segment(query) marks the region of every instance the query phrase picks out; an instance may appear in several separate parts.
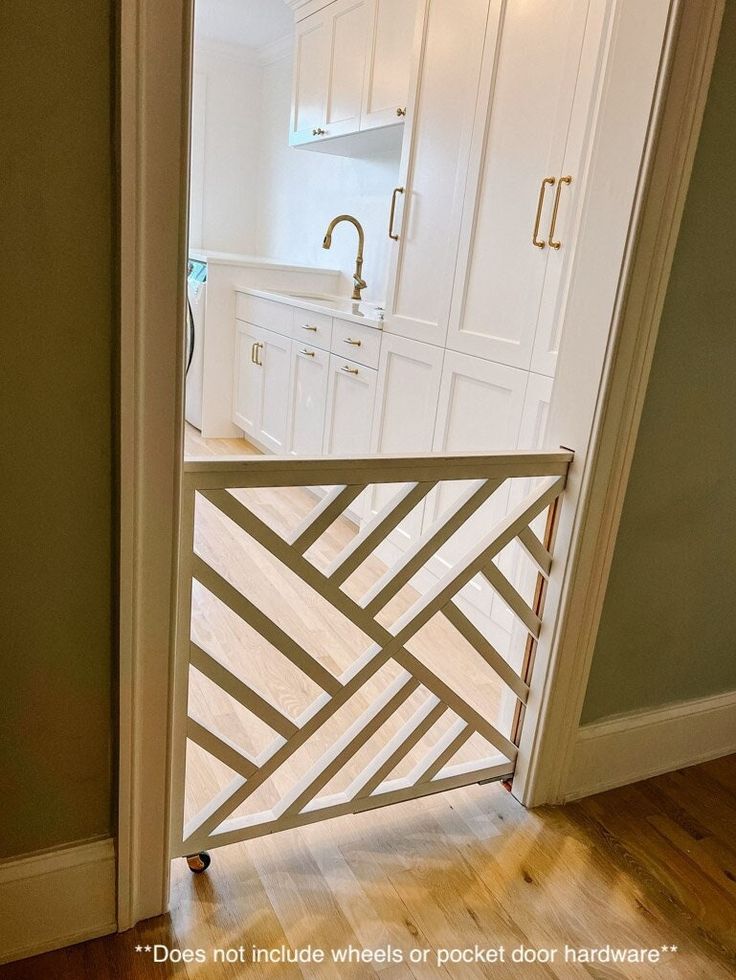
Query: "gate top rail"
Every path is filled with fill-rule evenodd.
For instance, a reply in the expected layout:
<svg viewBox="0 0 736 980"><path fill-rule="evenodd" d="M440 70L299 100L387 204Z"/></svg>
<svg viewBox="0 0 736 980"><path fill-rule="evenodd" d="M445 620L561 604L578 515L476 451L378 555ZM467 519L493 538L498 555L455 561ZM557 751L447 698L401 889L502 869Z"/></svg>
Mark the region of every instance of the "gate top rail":
<svg viewBox="0 0 736 980"><path fill-rule="evenodd" d="M366 456L277 458L266 456L241 457L231 456L186 458L183 468L183 487L188 490L326 485L356 485L479 479L501 479L566 475L575 453L566 450L545 452L519 450L502 453L478 453L447 455L410 454L399 456Z"/></svg>

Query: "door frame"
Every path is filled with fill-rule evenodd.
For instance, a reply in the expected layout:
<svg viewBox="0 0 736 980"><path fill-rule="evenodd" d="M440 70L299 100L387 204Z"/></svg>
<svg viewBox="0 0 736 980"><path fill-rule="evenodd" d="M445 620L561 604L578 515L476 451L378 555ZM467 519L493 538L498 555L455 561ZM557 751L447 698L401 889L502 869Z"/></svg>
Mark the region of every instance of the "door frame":
<svg viewBox="0 0 736 980"><path fill-rule="evenodd" d="M577 731L667 283L710 78L724 0L618 0L611 39L611 66L628 64L618 86L604 83L593 135L587 209L580 232L607 244L588 251L603 261L575 270L558 367L558 379L575 379L575 397L555 399L549 430L576 451L560 522L557 553L569 556L551 576L549 597L560 604L557 619L542 635L513 793L528 806L560 800ZM118 929L167 910L169 897L168 827L174 610L181 459L183 444L184 317L192 18L192 0L121 0L118 28L118 105L120 234L119 485ZM663 47L661 23L653 46L653 28L641 8L666 10L668 24ZM651 103L633 114L626 94L633 86L652 93ZM616 195L635 202L633 211L622 215L615 207ZM610 155L610 140L632 144L625 153ZM601 181L613 192L595 197ZM597 288L585 289L592 276Z"/></svg>

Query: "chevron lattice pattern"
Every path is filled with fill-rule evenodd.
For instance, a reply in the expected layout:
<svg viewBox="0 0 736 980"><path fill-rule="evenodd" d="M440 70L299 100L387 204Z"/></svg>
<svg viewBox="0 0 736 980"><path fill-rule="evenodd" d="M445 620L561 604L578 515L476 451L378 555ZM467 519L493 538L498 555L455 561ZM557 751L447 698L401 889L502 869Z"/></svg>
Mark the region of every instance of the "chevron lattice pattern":
<svg viewBox="0 0 736 980"><path fill-rule="evenodd" d="M555 516L571 456L561 452L449 457L288 460L199 460L185 463L175 697L175 745L174 854L186 854L322 820L512 774L535 648L542 626L544 587L551 568ZM463 603L462 591L475 579L483 581L511 610L525 637L524 656L515 670ZM453 667L453 636L515 701L514 720L506 735L490 719L488 711L436 666L440 662ZM187 751L205 752L229 777L202 807L185 819ZM259 729L259 744L225 733L204 691L216 692ZM500 570L497 558L513 541L527 557L536 577L530 598ZM335 638L318 643L324 610L363 640L348 663L340 663ZM291 704L289 692L273 690L268 658L276 659L309 695L307 703ZM298 593L312 624L311 643L277 619ZM457 541L465 544L462 555L418 589L417 584L431 559ZM392 565L376 559L376 555L410 519L417 529ZM234 662L219 654L208 610L217 609L238 651ZM434 520L417 521L441 483L455 486L451 504ZM288 497L301 502L302 520L288 528L269 518ZM427 627L443 630L434 663L421 655L419 640ZM267 656L254 680L239 668L254 660L256 647ZM235 537L246 544L229 565L219 560ZM339 526L354 529L330 551L324 544ZM369 586L359 589L361 569L373 568ZM497 500L520 500L513 506L489 508ZM547 528L541 538L535 531L541 514ZM462 753L471 744L481 749L470 759ZM483 526L483 515L494 513L495 524ZM388 486L389 502L371 509L370 501L385 500ZM211 523L209 534L199 529L204 517ZM507 494L510 481L525 493Z"/></svg>

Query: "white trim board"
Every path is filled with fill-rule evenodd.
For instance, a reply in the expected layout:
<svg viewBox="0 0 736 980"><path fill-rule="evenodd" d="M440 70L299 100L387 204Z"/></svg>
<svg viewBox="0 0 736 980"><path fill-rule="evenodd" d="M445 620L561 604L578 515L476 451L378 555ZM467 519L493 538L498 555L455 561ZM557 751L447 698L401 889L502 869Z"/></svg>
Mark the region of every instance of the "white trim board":
<svg viewBox="0 0 736 980"><path fill-rule="evenodd" d="M111 837L56 850L44 852L0 863L0 963L20 959L116 932L116 877L114 841Z"/></svg>
<svg viewBox="0 0 736 980"><path fill-rule="evenodd" d="M572 763L562 796L565 802L721 757L736 752L736 690L725 693L629 713L581 726L573 750Z"/></svg>

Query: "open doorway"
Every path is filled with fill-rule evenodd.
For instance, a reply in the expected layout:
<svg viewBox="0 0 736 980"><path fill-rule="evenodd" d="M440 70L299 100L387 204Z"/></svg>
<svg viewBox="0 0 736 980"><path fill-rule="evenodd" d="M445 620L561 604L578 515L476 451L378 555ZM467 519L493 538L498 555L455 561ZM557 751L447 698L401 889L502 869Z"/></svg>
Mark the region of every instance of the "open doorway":
<svg viewBox="0 0 736 980"><path fill-rule="evenodd" d="M172 833L195 871L202 870L204 849L477 783L511 780L518 751L551 563L558 501L573 453L542 451L559 336L554 320L569 269L559 236L574 236L579 205L562 170L573 168L583 184L582 132L595 95L608 14L579 5L545 42L550 76L492 93L488 75L503 37L502 79L512 82L527 45L544 37L552 22L523 27L521 14L479 2L460 13L445 2L338 0L290 9L280 0L241 5L197 0L195 22L192 103L184 507L175 793ZM504 157L488 131L526 106L537 114ZM499 308L481 309L476 296L488 262ZM516 166L529 147L547 140L520 180ZM510 298L522 283L533 299L517 308ZM509 237L513 259L497 273L496 266ZM267 466L274 456L294 461L286 470ZM491 218L471 219L477 208L490 210ZM560 173L538 179L539 166Z"/></svg>

